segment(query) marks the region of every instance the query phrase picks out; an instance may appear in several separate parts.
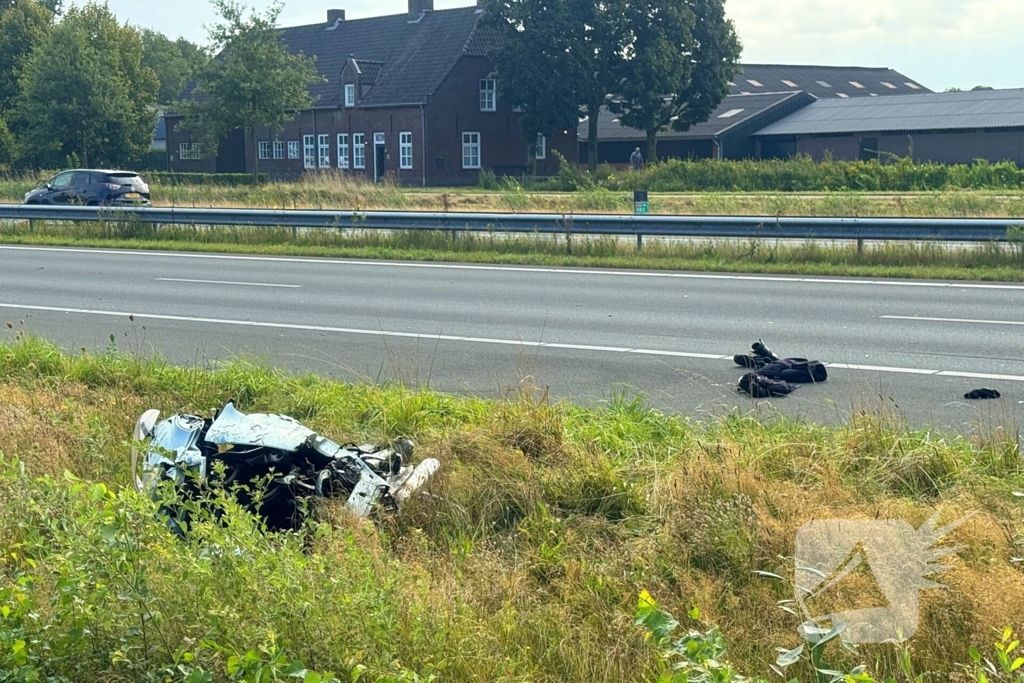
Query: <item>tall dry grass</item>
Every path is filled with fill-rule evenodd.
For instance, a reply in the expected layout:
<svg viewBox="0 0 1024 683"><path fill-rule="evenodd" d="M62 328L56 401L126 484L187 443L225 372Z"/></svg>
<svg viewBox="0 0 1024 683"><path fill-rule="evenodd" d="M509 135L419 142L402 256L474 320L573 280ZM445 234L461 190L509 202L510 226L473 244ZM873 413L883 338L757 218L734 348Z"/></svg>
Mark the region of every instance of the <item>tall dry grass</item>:
<svg viewBox="0 0 1024 683"><path fill-rule="evenodd" d="M921 630L910 645L915 669L929 680L951 680L973 646L985 647L1005 625L1024 625L1024 572L1012 562L1024 533L1024 465L1015 434L980 439L911 431L885 414L852 416L846 426L829 428L779 419L766 421L737 414L708 424L660 414L637 400L618 399L604 410L583 410L524 387L501 402L459 398L397 386L345 385L243 362L217 371L183 368L115 353L70 356L37 339L0 344L0 446L5 464L0 483L0 603L24 618L0 620L0 635L31 644L28 662L43 674L78 680L144 680L155 672L177 681L198 667L219 681L244 661L283 673L291 662L364 680L566 681L654 680L658 654L631 622L639 591L648 590L677 615L699 605L703 620L719 624L731 643L731 658L742 670L766 676L776 648L797 645L796 620L776 608L788 590L753 573L762 570L791 576L794 534L810 518L899 518L918 526L941 507L944 521L977 509L981 512L947 541L962 546L942 578L948 589L924 593ZM362 524L327 505L321 522L296 535L268 536L227 502L227 524L198 523L189 542L176 541L153 517L151 505L127 492L128 433L141 408L204 412L231 397L245 410L289 413L339 440L373 440L404 434L416 439L419 455L440 458L444 472L430 493L394 519ZM902 676L898 649L875 645L856 655L835 653L834 666L867 663L878 675ZM853 582L846 597L855 601L870 595L870 587Z"/></svg>

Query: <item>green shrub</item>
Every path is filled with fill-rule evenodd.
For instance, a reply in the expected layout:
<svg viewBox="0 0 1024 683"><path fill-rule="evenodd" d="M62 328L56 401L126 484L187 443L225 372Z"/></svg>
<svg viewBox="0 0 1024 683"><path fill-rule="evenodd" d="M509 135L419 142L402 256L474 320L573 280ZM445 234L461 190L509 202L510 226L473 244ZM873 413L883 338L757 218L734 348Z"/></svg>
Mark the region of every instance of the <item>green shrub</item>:
<svg viewBox="0 0 1024 683"><path fill-rule="evenodd" d="M490 169L481 169L478 178L478 188L486 190L498 190L500 186L495 173Z"/></svg>

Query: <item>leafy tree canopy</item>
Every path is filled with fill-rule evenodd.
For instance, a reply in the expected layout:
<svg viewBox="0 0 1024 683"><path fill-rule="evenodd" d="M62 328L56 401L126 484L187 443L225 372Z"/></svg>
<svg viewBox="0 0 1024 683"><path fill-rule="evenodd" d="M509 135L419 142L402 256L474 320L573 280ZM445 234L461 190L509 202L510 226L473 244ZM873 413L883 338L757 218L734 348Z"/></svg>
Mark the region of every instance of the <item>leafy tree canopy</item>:
<svg viewBox="0 0 1024 683"><path fill-rule="evenodd" d="M489 22L503 33L503 45L492 53L501 96L523 107L522 128L528 141L540 134L570 128L572 123L587 119L590 169L596 171L598 117L603 106L618 112L623 124L647 132L649 149L656 154L656 135L669 128L684 131L708 118L729 92L728 84L737 71L741 47L733 23L725 17L724 0L487 0L485 7Z"/></svg>
<svg viewBox="0 0 1024 683"><path fill-rule="evenodd" d="M277 25L282 6L276 1L262 14L249 10L237 0L212 0L220 20L208 30L212 49L219 54L196 74L197 89L181 107L185 119L182 125L202 138L209 149L216 150L217 142L231 132L241 129L249 133L254 148L256 144L255 130L261 127L279 128L294 117L294 112L311 106L313 102L307 87L321 79L316 70L313 60L303 55L290 54L281 40ZM253 154L253 177L258 179L257 155Z"/></svg>
<svg viewBox="0 0 1024 683"><path fill-rule="evenodd" d="M198 46L181 37L174 41L159 32L148 29L141 29L143 48L142 63L156 73L160 85L157 97L158 104L168 105L177 100L187 83L208 62L208 55Z"/></svg>
<svg viewBox="0 0 1024 683"><path fill-rule="evenodd" d="M620 113L623 125L644 131L647 135L649 158L657 160L657 134L670 128L682 132L707 120L729 93L729 83L738 71L742 49L732 21L726 18L723 0L627 0L629 42L613 108Z"/></svg>
<svg viewBox="0 0 1024 683"><path fill-rule="evenodd" d="M502 96L522 107L524 133L528 140L535 139L536 134L576 127L581 119L589 117L589 143L594 152L591 165L596 171L597 118L600 108L611 100L616 72L622 61L624 32L623 20L625 0L487 0L484 7L491 24L503 32L503 46L492 54Z"/></svg>
<svg viewBox="0 0 1024 683"><path fill-rule="evenodd" d="M24 129L20 143L37 155L46 152L77 156L83 165L125 166L143 154L150 146L155 123L154 105L158 86L155 72L141 64L142 40L136 29L121 25L106 5L91 3L72 7L27 61L21 78L22 90L17 115Z"/></svg>
<svg viewBox="0 0 1024 683"><path fill-rule="evenodd" d="M34 0L4 0L0 6L0 117L12 110L15 105L20 91L19 80L25 65L34 48L44 41L53 25L54 13L45 6Z"/></svg>

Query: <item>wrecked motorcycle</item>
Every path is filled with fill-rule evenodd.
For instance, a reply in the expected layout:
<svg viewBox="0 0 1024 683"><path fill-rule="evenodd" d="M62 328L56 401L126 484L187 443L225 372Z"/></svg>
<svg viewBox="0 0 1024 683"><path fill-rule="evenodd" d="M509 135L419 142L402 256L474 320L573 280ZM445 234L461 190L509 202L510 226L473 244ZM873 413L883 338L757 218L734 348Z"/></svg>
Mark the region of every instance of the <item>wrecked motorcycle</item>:
<svg viewBox="0 0 1024 683"><path fill-rule="evenodd" d="M273 414L242 414L229 402L211 418L178 413L160 422L159 410L146 411L136 423L132 453L132 474L137 491L155 497L160 483L168 480L181 493L194 496L204 486L219 486L232 490L240 503L264 519L271 530L296 529L302 522L304 508L302 501L312 498L344 498L349 509L359 517L367 517L376 511L394 511L424 487L441 466L436 459L425 459L414 467L406 463L412 458L413 444L409 439L398 439L388 446L340 445L312 431L291 417ZM164 510L171 515L171 524L180 532L173 510Z"/></svg>

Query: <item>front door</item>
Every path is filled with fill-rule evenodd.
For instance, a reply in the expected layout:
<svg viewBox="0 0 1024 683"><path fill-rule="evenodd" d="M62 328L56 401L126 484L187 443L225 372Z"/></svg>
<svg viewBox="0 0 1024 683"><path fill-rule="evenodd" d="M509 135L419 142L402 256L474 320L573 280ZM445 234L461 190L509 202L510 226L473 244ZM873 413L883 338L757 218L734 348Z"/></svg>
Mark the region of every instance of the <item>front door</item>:
<svg viewBox="0 0 1024 683"><path fill-rule="evenodd" d="M379 182L384 179L386 172L386 158L385 133L374 133L374 161L375 181Z"/></svg>
<svg viewBox="0 0 1024 683"><path fill-rule="evenodd" d="M73 180L76 174L75 172L65 172L52 179L48 184L49 191L45 197L44 202L52 204L66 204L70 202L71 197Z"/></svg>

